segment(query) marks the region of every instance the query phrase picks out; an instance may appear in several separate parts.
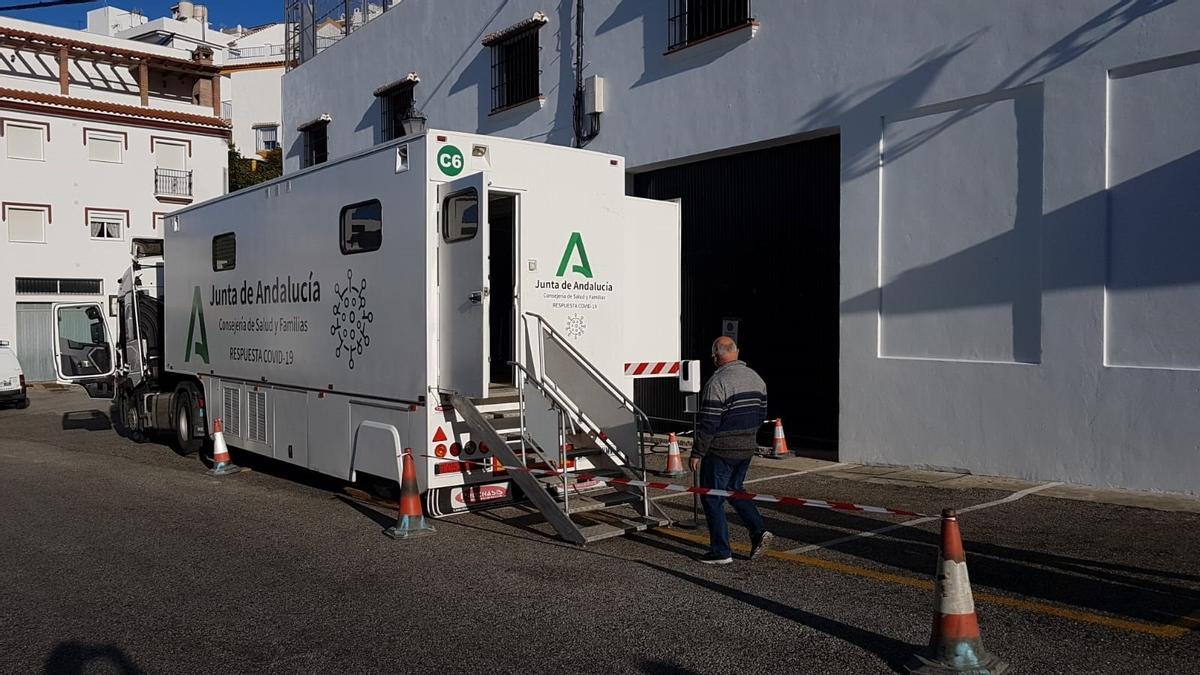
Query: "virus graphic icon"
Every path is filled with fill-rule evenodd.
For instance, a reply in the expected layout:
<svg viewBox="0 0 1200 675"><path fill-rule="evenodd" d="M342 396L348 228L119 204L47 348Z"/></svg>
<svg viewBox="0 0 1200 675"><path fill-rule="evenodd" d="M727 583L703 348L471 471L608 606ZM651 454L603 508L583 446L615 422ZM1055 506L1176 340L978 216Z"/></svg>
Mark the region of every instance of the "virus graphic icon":
<svg viewBox="0 0 1200 675"><path fill-rule="evenodd" d="M339 284L335 284L335 303L332 308L333 314L333 322L330 329L331 334L339 341L335 351L335 357L340 359L345 353L348 357L348 365L350 369L355 369L355 355L361 355L370 344L370 338L366 330L373 321L373 313L367 310L366 288L368 283L365 278L361 279L358 285L353 284L353 270L347 270L347 286L343 288Z"/></svg>
<svg viewBox="0 0 1200 675"><path fill-rule="evenodd" d="M573 314L568 317L566 328L566 334L575 339L578 339L584 335L587 327L586 321L584 316L579 314Z"/></svg>

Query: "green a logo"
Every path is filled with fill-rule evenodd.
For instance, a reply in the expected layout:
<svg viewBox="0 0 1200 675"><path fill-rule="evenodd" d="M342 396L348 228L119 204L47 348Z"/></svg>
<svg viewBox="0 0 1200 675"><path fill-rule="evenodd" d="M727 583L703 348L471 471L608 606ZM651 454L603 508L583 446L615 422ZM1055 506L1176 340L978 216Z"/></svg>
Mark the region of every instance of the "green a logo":
<svg viewBox="0 0 1200 675"><path fill-rule="evenodd" d="M206 365L210 363L208 350L206 328L202 305L200 287L196 286L194 290L193 304L190 321L185 354L185 362L189 362L193 349ZM200 339L197 343L193 339L198 317L199 319L199 335Z"/></svg>
<svg viewBox="0 0 1200 675"><path fill-rule="evenodd" d="M593 275L581 234L578 232L573 232L570 238L567 246L560 263L556 276L561 278L565 275L567 267L571 260L573 251L578 250L580 264L572 265L572 271L590 279Z"/></svg>

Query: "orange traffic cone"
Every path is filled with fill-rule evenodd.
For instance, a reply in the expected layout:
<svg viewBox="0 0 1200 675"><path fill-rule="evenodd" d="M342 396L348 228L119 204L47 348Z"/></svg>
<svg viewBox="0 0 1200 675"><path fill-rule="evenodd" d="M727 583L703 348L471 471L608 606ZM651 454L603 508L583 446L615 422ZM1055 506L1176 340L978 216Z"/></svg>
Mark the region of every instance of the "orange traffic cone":
<svg viewBox="0 0 1200 675"><path fill-rule="evenodd" d="M403 463L397 524L385 530L386 535L395 539L402 539L431 534L435 532L435 528L427 523L423 511L417 481L412 449L407 447L403 453Z"/></svg>
<svg viewBox="0 0 1200 675"><path fill-rule="evenodd" d="M225 475L239 472L240 468L232 463L226 442L223 435L223 425L221 417L213 420L213 465L208 473L212 475Z"/></svg>
<svg viewBox="0 0 1200 675"><path fill-rule="evenodd" d="M787 456L791 454L787 444L781 418L775 419L774 442L771 457L779 458Z"/></svg>
<svg viewBox="0 0 1200 675"><path fill-rule="evenodd" d="M935 585L936 606L931 638L927 649L913 656L905 666L906 672L916 674L970 673L974 674L999 675L1008 671L1008 664L986 651L982 644L970 586L962 541L955 511L946 508L942 514L942 539Z"/></svg>
<svg viewBox="0 0 1200 675"><path fill-rule="evenodd" d="M676 433L669 433L669 445L666 470L663 475L671 477L680 477L688 475L688 471L684 467L681 456Z"/></svg>

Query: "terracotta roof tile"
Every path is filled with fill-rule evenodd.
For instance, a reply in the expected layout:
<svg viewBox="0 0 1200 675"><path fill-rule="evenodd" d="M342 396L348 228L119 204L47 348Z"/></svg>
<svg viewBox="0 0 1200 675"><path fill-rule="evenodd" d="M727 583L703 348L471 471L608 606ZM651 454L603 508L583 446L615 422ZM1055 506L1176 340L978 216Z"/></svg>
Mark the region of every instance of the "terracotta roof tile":
<svg viewBox="0 0 1200 675"><path fill-rule="evenodd" d="M86 99L0 87L0 100L7 99L21 100L69 108L102 112L112 114L169 121L216 128L228 129L230 125L216 116L203 115Z"/></svg>

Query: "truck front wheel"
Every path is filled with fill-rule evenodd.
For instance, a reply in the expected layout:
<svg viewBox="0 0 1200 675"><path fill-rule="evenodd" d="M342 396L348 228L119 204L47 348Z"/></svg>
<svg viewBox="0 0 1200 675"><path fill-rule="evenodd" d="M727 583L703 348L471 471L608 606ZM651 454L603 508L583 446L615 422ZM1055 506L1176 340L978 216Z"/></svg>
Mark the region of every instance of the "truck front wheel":
<svg viewBox="0 0 1200 675"><path fill-rule="evenodd" d="M132 440L139 443L145 440L135 394L124 387L119 387L116 394L116 401L119 419L126 436Z"/></svg>
<svg viewBox="0 0 1200 675"><path fill-rule="evenodd" d="M195 436L195 430L193 408L195 401L191 392L186 388L181 387L176 393L174 414L175 446L179 453L183 455L190 455L200 450L203 445L204 438Z"/></svg>

